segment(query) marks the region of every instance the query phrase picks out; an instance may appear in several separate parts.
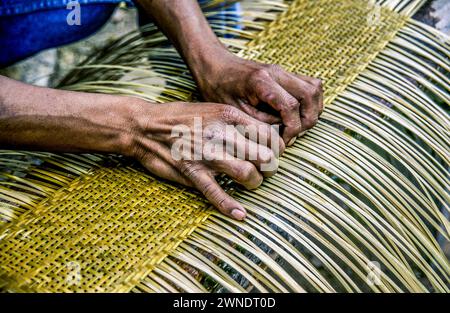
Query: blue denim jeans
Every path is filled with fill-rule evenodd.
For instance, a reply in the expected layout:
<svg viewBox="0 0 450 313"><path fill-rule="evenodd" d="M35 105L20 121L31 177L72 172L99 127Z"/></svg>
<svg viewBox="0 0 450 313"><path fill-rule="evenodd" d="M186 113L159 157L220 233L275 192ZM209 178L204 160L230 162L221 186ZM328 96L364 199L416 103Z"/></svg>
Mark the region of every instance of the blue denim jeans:
<svg viewBox="0 0 450 313"><path fill-rule="evenodd" d="M10 65L43 50L74 42L91 35L101 27L110 17L117 5L125 0L78 0L80 7L80 19L81 25L68 25L67 16L73 9L68 9L67 4L72 0L0 0L0 68ZM230 10L239 11L238 4L231 8L226 9L228 13L215 16L215 21L219 18L230 19ZM149 22L149 19L142 19L141 23ZM132 5L132 0L126 0L128 4ZM208 0L198 0L203 2Z"/></svg>

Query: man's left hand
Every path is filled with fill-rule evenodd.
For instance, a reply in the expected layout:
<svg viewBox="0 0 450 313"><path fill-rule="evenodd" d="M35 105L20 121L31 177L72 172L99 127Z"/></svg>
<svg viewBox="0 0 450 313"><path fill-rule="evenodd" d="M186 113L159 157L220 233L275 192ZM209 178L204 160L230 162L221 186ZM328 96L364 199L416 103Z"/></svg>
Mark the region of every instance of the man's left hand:
<svg viewBox="0 0 450 313"><path fill-rule="evenodd" d="M212 65L202 71L202 75L197 77L197 81L204 100L233 105L259 120L270 124L281 123L285 126L282 136L287 145L292 145L297 137L302 135L316 124L323 109L323 93L321 80L311 77L290 73L277 65L268 65L240 58L228 52L220 55ZM259 110L257 106L263 103L270 105L279 114L275 115Z"/></svg>

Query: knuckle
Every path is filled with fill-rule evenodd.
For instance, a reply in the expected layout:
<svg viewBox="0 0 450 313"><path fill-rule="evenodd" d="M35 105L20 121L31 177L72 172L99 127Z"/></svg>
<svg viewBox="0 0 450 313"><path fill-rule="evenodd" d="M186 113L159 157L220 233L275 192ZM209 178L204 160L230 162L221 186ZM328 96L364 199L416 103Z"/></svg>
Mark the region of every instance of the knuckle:
<svg viewBox="0 0 450 313"><path fill-rule="evenodd" d="M255 167L251 164L247 163L246 164L241 166L239 169L239 180L243 182L248 182L252 180L255 176L257 174L256 171Z"/></svg>
<svg viewBox="0 0 450 313"><path fill-rule="evenodd" d="M146 155L145 150L139 142L135 143L132 144L134 145L130 145L129 150L129 154L133 156L136 159L140 161L142 161L144 160Z"/></svg>
<svg viewBox="0 0 450 313"><path fill-rule="evenodd" d="M240 110L232 106L228 105L224 105L221 112L222 112L221 115L223 121L227 123L235 123L240 121L242 114Z"/></svg>
<svg viewBox="0 0 450 313"><path fill-rule="evenodd" d="M302 125L301 124L297 124L292 126L289 128L289 135L290 133L292 137L296 137L297 136L301 133L302 129Z"/></svg>
<svg viewBox="0 0 450 313"><path fill-rule="evenodd" d="M203 192L205 196L212 199L216 199L218 198L218 194L216 189L213 187L215 187L213 183L206 183L203 187Z"/></svg>
<svg viewBox="0 0 450 313"><path fill-rule="evenodd" d="M304 118L303 123L304 128L310 129L311 128L315 126L318 122L318 117L316 116L309 116Z"/></svg>
<svg viewBox="0 0 450 313"><path fill-rule="evenodd" d="M315 89L312 85L310 85L304 89L303 92L303 98L310 101L314 97Z"/></svg>
<svg viewBox="0 0 450 313"><path fill-rule="evenodd" d="M320 90L323 88L323 83L321 79L315 78L312 81L312 85L316 88Z"/></svg>
<svg viewBox="0 0 450 313"><path fill-rule="evenodd" d="M299 110L300 102L299 104L298 100L292 97L287 97L285 100L285 105L287 110L291 111L295 111L295 112Z"/></svg>
<svg viewBox="0 0 450 313"><path fill-rule="evenodd" d="M213 183L208 183L203 186L202 191L206 198L219 207L219 209L223 210L223 205L226 199L226 198L222 196L221 190L217 188L217 186Z"/></svg>
<svg viewBox="0 0 450 313"><path fill-rule="evenodd" d="M225 199L220 199L219 193L217 191L212 185L213 184L209 184L204 186L203 193L206 198L214 204L216 204L219 208L221 207L224 200Z"/></svg>
<svg viewBox="0 0 450 313"><path fill-rule="evenodd" d="M200 169L195 166L191 165L193 164L182 162L180 162L178 166L179 169L182 174L186 177L190 179L192 179L196 176Z"/></svg>
<svg viewBox="0 0 450 313"><path fill-rule="evenodd" d="M259 153L259 157L261 162L263 163L267 163L271 162L276 158L274 152L270 149L266 147L261 146Z"/></svg>
<svg viewBox="0 0 450 313"><path fill-rule="evenodd" d="M261 93L261 98L265 100L263 101L271 105L276 104L277 100L277 98L275 94L269 90L268 90L265 88L261 90L260 95Z"/></svg>
<svg viewBox="0 0 450 313"><path fill-rule="evenodd" d="M270 79L270 75L269 70L266 65L265 67L261 67L254 70L251 75L251 79L255 81L264 81L268 79Z"/></svg>
<svg viewBox="0 0 450 313"><path fill-rule="evenodd" d="M319 79L314 79L312 82L310 90L310 93L312 97L316 97L320 95L322 92L322 81Z"/></svg>
<svg viewBox="0 0 450 313"><path fill-rule="evenodd" d="M142 163L155 156L153 152L148 149L147 148L141 141L138 140L134 141L133 139L132 143L130 143L129 149L126 154L131 156Z"/></svg>
<svg viewBox="0 0 450 313"><path fill-rule="evenodd" d="M277 64L270 64L269 66L268 64L268 68L272 73L276 74L281 72L285 70L279 65Z"/></svg>

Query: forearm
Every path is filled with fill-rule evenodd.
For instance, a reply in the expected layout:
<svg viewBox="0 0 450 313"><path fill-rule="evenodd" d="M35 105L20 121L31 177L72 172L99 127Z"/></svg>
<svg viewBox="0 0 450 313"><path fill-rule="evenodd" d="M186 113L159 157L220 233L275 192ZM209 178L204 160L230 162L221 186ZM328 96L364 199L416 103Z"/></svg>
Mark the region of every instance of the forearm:
<svg viewBox="0 0 450 313"><path fill-rule="evenodd" d="M170 39L185 60L195 78L198 81L201 75L205 75L212 67L217 65L217 60L223 59L230 54L214 33L208 23L196 0L139 0L138 2L144 9L155 21L160 28Z"/></svg>
<svg viewBox="0 0 450 313"><path fill-rule="evenodd" d="M0 76L0 147L4 149L19 149L42 150L60 152L96 152L123 153L129 131L125 126L131 124L127 120L130 115L126 111L132 109L132 104L126 103L129 98L116 96L65 91L31 86Z"/></svg>

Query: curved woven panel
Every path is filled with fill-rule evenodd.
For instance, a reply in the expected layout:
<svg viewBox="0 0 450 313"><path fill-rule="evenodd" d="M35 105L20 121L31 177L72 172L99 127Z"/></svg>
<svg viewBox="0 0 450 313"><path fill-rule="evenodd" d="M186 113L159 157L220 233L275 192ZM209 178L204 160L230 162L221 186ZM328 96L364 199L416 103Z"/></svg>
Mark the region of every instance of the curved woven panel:
<svg viewBox="0 0 450 313"><path fill-rule="evenodd" d="M418 88L409 82L416 78L439 98L447 99L448 80L433 72L433 79L445 88L436 88L400 62L392 63L403 40L415 42L409 35L415 27L407 18L385 8L354 0L297 0L239 53L243 57L270 63L277 63L290 71L322 78L325 83L325 110L318 125L286 152L280 163L280 173L269 179L256 191L239 190L235 195L250 213L245 224L232 221L216 212L198 194L157 180L139 170L128 167L94 169L49 196L3 229L0 245L0 283L9 291L128 291L134 288L145 291L206 291L195 277L207 277L229 291L245 291L248 286L260 291L403 291L446 290L450 267L434 237L434 233L448 234L449 225L438 209L440 204L447 208L448 192L448 117ZM109 58L99 55L100 64L107 64L102 72L86 66L86 73L95 76L68 87L74 90L108 92L112 87L100 77L115 80L129 70ZM183 64L164 72L168 59L179 65L182 61L168 49L167 59L163 57L152 65L170 77L164 77L175 86L181 86L177 92L166 92L164 100L188 100L194 89ZM133 46L119 45L120 61L132 68L137 62L129 56L149 53ZM366 280L372 259L382 264L380 285L370 285ZM121 86L124 94L137 95L149 100L160 99L140 92L147 89L133 84ZM435 43L433 35L419 28L420 34L439 51L448 52L448 45ZM394 6L405 7L412 11L414 1L387 1ZM419 64L412 54L403 49L402 54ZM410 133L422 140L418 146ZM377 67L385 63L384 72ZM396 70L402 71L401 81ZM432 54L440 65L441 59Z"/></svg>
<svg viewBox="0 0 450 313"><path fill-rule="evenodd" d="M86 175L75 180L22 216L20 220L3 232L0 244L0 263L2 267L0 282L8 283L8 290L12 291L29 290L41 292L93 291L126 292L130 290L158 264L171 251L209 216L208 204L195 193L157 180L131 168L102 168L90 175Z"/></svg>

